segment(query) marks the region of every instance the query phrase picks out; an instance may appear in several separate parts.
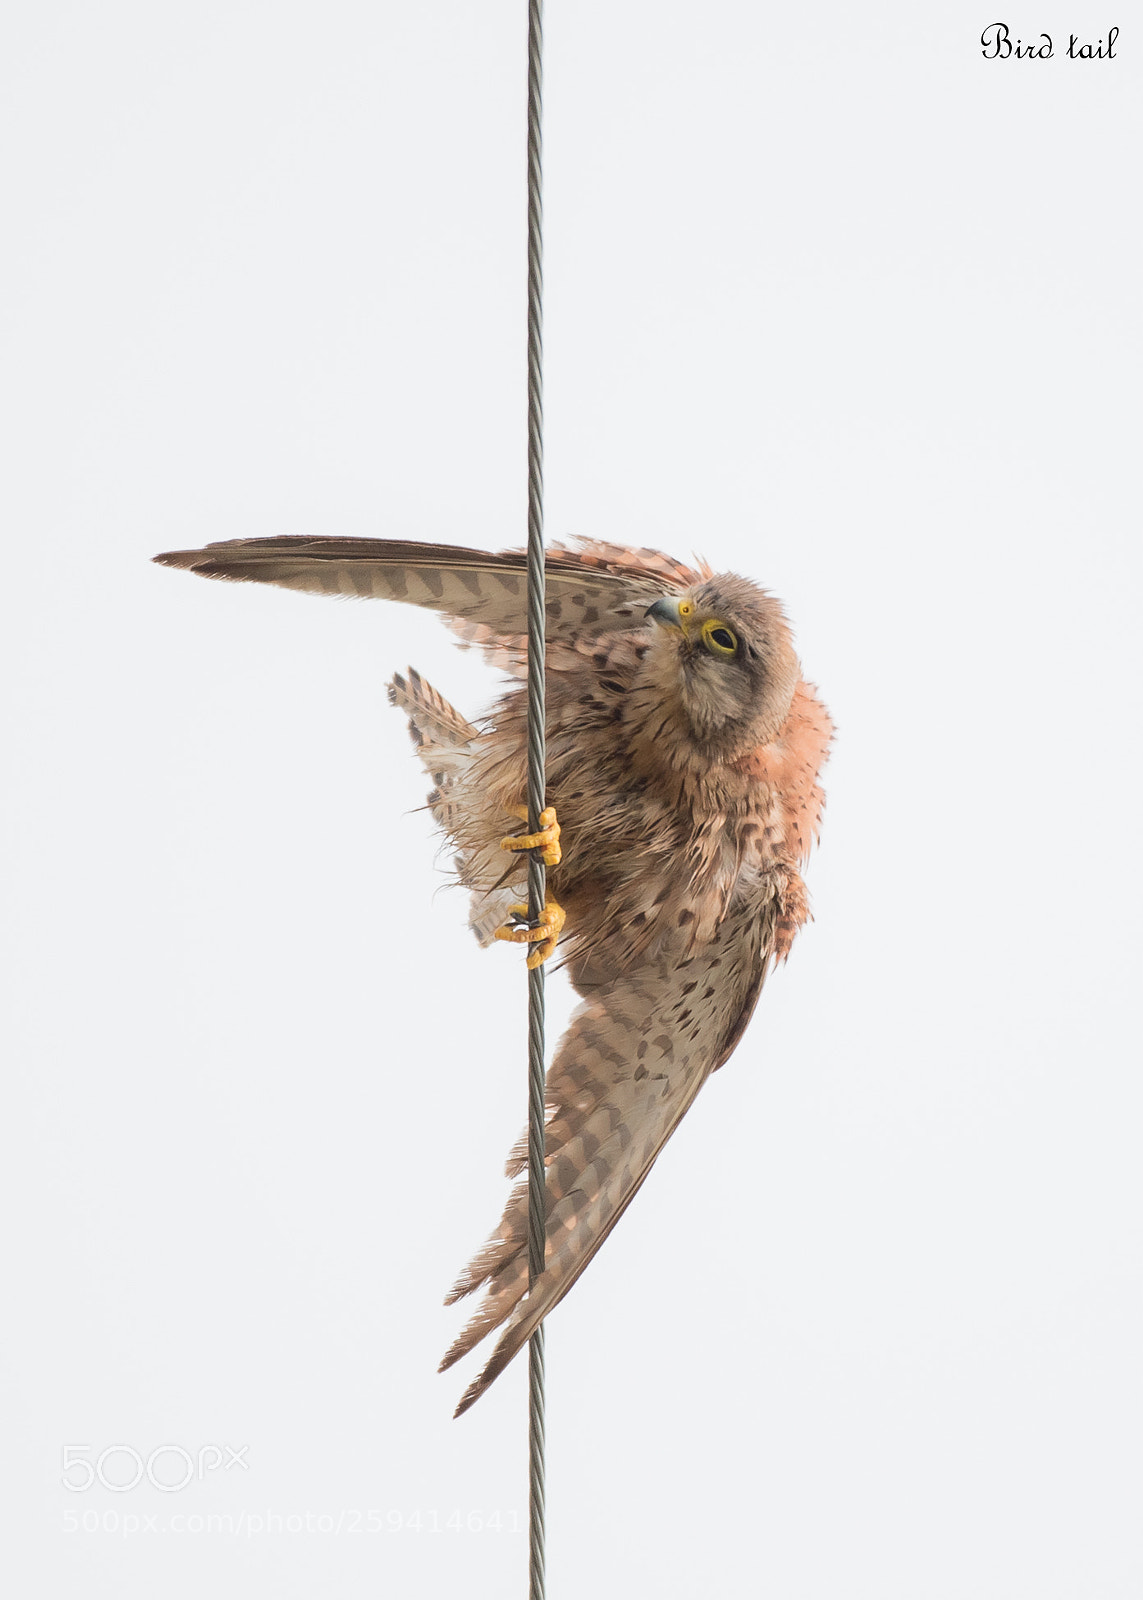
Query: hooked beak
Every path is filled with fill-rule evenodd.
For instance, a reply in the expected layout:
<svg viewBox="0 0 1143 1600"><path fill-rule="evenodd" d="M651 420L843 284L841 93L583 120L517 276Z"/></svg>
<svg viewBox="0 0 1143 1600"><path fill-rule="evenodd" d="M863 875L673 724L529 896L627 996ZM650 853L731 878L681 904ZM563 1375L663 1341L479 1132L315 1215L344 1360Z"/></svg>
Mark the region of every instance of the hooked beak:
<svg viewBox="0 0 1143 1600"><path fill-rule="evenodd" d="M672 596L666 596L658 600L647 609L645 616L664 628L672 628L685 632L680 614L679 600Z"/></svg>

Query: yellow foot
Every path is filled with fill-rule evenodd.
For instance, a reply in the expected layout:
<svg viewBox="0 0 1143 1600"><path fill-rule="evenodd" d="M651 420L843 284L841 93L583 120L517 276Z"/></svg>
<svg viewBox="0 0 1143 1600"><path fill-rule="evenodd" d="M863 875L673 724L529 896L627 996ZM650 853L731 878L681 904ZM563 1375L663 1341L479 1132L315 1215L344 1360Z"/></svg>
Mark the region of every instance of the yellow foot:
<svg viewBox="0 0 1143 1600"><path fill-rule="evenodd" d="M507 836L501 840L501 848L510 851L540 850L544 866L553 867L559 865L563 855L559 844L561 830L553 807L547 807L540 814L538 819L540 826L539 831L516 836ZM526 807L511 807L511 812L525 822L529 819Z"/></svg>
<svg viewBox="0 0 1143 1600"><path fill-rule="evenodd" d="M524 944L537 943L539 947L528 955L526 966L530 969L536 969L554 953L560 933L566 921L566 914L556 901L548 897L536 927L527 925L528 907L526 903L514 904L509 907L510 914L524 921L514 925L509 924L497 929L494 936L497 940Z"/></svg>

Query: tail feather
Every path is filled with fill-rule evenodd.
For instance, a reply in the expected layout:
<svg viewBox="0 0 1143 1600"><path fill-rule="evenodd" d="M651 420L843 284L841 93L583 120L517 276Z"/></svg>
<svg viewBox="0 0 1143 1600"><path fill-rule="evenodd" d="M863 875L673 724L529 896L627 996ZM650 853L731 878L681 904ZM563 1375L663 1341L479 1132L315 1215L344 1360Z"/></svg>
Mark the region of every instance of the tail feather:
<svg viewBox="0 0 1143 1600"><path fill-rule="evenodd" d="M427 798L436 823L452 836L460 817L452 793L458 775L470 758L472 742L478 738L478 731L411 666L407 678L396 673L388 686L390 703L406 712L410 736L420 759L434 786Z"/></svg>
<svg viewBox="0 0 1143 1600"><path fill-rule="evenodd" d="M405 711L409 718L410 733L419 750L429 747L453 747L464 744L477 737L478 731L436 690L410 665L407 679L396 672L388 688L390 703Z"/></svg>

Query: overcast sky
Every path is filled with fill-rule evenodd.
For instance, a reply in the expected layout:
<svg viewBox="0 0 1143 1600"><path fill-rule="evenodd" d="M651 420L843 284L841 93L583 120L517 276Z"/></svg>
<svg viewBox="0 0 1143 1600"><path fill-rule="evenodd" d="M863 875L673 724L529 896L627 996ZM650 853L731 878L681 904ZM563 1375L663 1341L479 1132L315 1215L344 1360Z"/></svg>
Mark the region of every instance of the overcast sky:
<svg viewBox="0 0 1143 1600"><path fill-rule="evenodd" d="M979 34L995 13L959 4L797 7L581 1L549 8L546 62L547 528L703 555L774 590L838 725L822 845L808 872L815 914L732 1061L705 1089L627 1216L549 1326L549 1594L852 1600L1135 1600L1143 1585L1138 1527L1143 1313L1139 1266L1139 248L1140 32L1123 10L1083 0L1008 13L1013 38L1052 34L1052 59L983 60ZM506 1596L526 1593L526 1394L521 1362L458 1424L450 1412L472 1371L434 1372L461 1319L440 1298L503 1204L502 1162L525 1117L525 984L517 951L476 949L422 806L426 787L383 684L410 660L470 715L489 703L497 679L425 613L201 582L148 564L156 551L263 533L394 536L502 547L524 541L524 4L42 3L5 8L0 55L3 623L12 1080L6 1097L6 1554L24 1596ZM1068 33L1093 44L1122 23L1113 60L1068 60ZM572 1001L551 983L553 1036Z"/></svg>

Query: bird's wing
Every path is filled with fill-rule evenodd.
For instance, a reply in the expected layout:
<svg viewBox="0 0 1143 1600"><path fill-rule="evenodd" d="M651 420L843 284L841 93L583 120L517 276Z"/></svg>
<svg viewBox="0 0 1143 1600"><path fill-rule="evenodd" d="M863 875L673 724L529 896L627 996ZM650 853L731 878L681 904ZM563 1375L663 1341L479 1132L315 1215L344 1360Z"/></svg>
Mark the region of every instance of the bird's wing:
<svg viewBox="0 0 1143 1600"><path fill-rule="evenodd" d="M197 550L167 552L154 558L159 564L191 570L201 576L232 581L255 581L318 594L399 600L440 611L464 640L501 651L521 649L526 630L526 557L523 551L493 553L459 547L378 539L281 537L218 542ZM586 629L596 632L643 628L645 608L664 593L685 590L707 572L704 566L693 569L657 551L584 540L568 547L550 546L546 557L548 634L551 639L574 638Z"/></svg>
<svg viewBox="0 0 1143 1600"><path fill-rule="evenodd" d="M590 990L561 1042L547 1077L546 1185L547 1203L546 1267L541 1279L528 1291L526 1175L514 1188L498 1230L457 1281L448 1304L487 1285L480 1307L441 1363L443 1372L490 1332L507 1321L488 1363L463 1396L456 1415L468 1409L524 1345L546 1315L571 1288L644 1181L654 1161L710 1073L723 1063L736 1045L756 1003L773 946L776 910L770 900L734 908L721 924L716 938L697 955L684 961L667 955ZM510 1178L526 1171L526 1139L521 1139L507 1165Z"/></svg>

